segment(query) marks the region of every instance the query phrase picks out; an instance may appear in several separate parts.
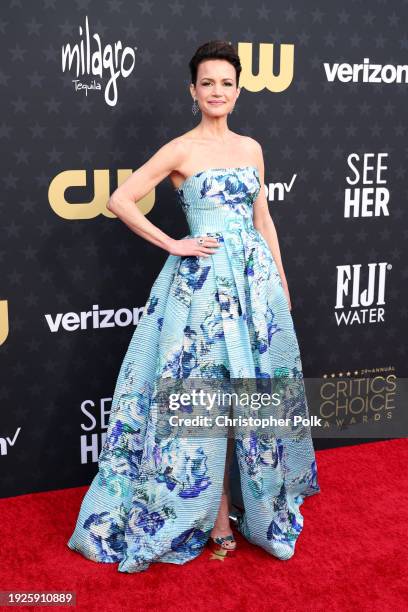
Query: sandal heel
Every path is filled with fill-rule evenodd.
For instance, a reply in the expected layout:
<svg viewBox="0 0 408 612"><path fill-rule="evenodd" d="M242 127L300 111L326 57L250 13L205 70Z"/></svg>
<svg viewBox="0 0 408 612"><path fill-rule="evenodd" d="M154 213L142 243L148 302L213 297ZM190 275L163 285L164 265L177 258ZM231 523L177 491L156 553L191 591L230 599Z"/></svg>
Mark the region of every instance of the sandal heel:
<svg viewBox="0 0 408 612"><path fill-rule="evenodd" d="M236 550L236 546L232 549L222 546L223 542L227 541L231 541L236 543L234 536L230 535L231 536L219 537L213 538L211 535L208 541L211 552L216 555L220 557L230 557L235 556Z"/></svg>

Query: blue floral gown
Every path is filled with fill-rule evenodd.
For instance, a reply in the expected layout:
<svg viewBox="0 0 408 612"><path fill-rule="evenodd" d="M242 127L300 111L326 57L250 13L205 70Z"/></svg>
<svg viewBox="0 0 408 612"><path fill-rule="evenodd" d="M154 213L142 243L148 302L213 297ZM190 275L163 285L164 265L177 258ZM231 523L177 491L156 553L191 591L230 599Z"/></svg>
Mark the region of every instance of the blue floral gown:
<svg viewBox="0 0 408 612"><path fill-rule="evenodd" d="M253 205L261 188L257 166L244 166L233 168L210 168L188 177L175 192L185 214L190 230L188 237L207 235L217 238L220 245L215 253L207 257L169 255L153 285L142 316L132 336L118 375L105 442L98 459L98 471L83 499L74 531L67 545L93 561L118 564L118 571L131 573L146 570L153 561L183 564L197 557L203 550L215 522L221 498L226 451L226 438L221 436L157 436L157 411L152 410L157 380L228 377L242 379L287 378L303 382L301 358L291 315L276 265L266 241L253 225ZM236 437L235 446L244 511L238 516L237 529L251 543L259 546L275 557L286 560L294 554L295 545L303 527L303 517L299 509L305 497L320 492L313 444L310 431L299 438L266 436L246 430L246 435ZM303 412L307 414L306 398L303 393Z"/></svg>

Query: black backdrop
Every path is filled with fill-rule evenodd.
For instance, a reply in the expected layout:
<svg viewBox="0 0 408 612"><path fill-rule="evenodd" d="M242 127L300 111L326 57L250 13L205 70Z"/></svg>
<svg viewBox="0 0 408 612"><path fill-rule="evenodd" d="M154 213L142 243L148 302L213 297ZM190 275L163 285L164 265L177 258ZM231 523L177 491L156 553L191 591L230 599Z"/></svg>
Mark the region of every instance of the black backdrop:
<svg viewBox="0 0 408 612"><path fill-rule="evenodd" d="M199 120L191 115L188 62L199 44L218 37L237 44L243 64L242 92L228 125L235 131L255 137L263 146L270 212L276 225L293 306L292 313L299 340L305 377L406 376L407 307L404 298L408 276L406 208L407 114L407 2L345 2L341 4L290 2L183 3L79 0L75 2L13 0L3 5L0 19L2 116L0 120L2 163L0 270L0 497L86 484L95 472L119 367L152 285L168 254L140 238L104 208L108 197L120 180L147 160L162 144L191 128ZM141 204L149 219L172 237L183 237L189 231L168 178ZM63 68L63 53L82 42L85 72L76 73L76 60ZM372 434L364 438L315 439L316 449L373 439ZM97 55L87 67L87 25L92 56L99 48L104 64L101 75L91 73L98 68ZM347 216L344 202L360 196L360 214ZM110 63L118 40L117 64L111 72ZM367 64L350 79L355 64ZM362 320L366 306L371 320Z"/></svg>

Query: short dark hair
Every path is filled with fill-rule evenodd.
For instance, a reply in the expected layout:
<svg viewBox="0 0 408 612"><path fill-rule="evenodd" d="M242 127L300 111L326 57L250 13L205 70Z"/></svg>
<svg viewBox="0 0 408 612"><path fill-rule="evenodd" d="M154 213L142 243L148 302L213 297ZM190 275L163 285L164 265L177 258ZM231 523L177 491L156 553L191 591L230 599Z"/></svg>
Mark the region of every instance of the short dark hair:
<svg viewBox="0 0 408 612"><path fill-rule="evenodd" d="M230 42L218 40L214 40L201 45L196 51L189 63L189 66L191 74L191 82L196 86L198 67L199 63L205 60L212 59L223 59L229 62L234 66L236 73L236 78L237 88L239 85L239 79L242 68L239 56L235 47Z"/></svg>

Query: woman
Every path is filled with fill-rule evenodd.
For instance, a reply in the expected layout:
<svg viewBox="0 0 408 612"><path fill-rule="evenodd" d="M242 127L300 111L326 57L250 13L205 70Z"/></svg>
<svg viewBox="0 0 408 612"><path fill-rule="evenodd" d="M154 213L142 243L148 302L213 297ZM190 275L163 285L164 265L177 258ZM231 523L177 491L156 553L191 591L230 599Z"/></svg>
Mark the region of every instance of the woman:
<svg viewBox="0 0 408 612"><path fill-rule="evenodd" d="M266 380L279 382L284 411L307 415L299 350L290 312L291 304L276 233L264 191L264 165L261 147L255 139L230 131L226 122L239 97L240 59L231 43L212 41L201 46L190 61L193 112L202 111L199 125L163 146L113 193L107 207L137 234L170 253L154 283L142 317L132 337L117 379L106 440L99 458L99 470L83 500L74 533L67 546L98 562L119 562L118 571L131 572L143 571L154 561L183 564L199 555L208 541L226 556L237 547L230 523L229 466L235 446L244 508L237 519L237 528L244 537L281 559L290 559L304 522L299 507L306 496L320 492L310 431L290 429L288 435L277 436L250 426L220 436L214 428L201 430L198 437L169 429L169 393L163 403L163 383ZM134 205L169 175L191 230L189 236L174 240L155 226Z"/></svg>

